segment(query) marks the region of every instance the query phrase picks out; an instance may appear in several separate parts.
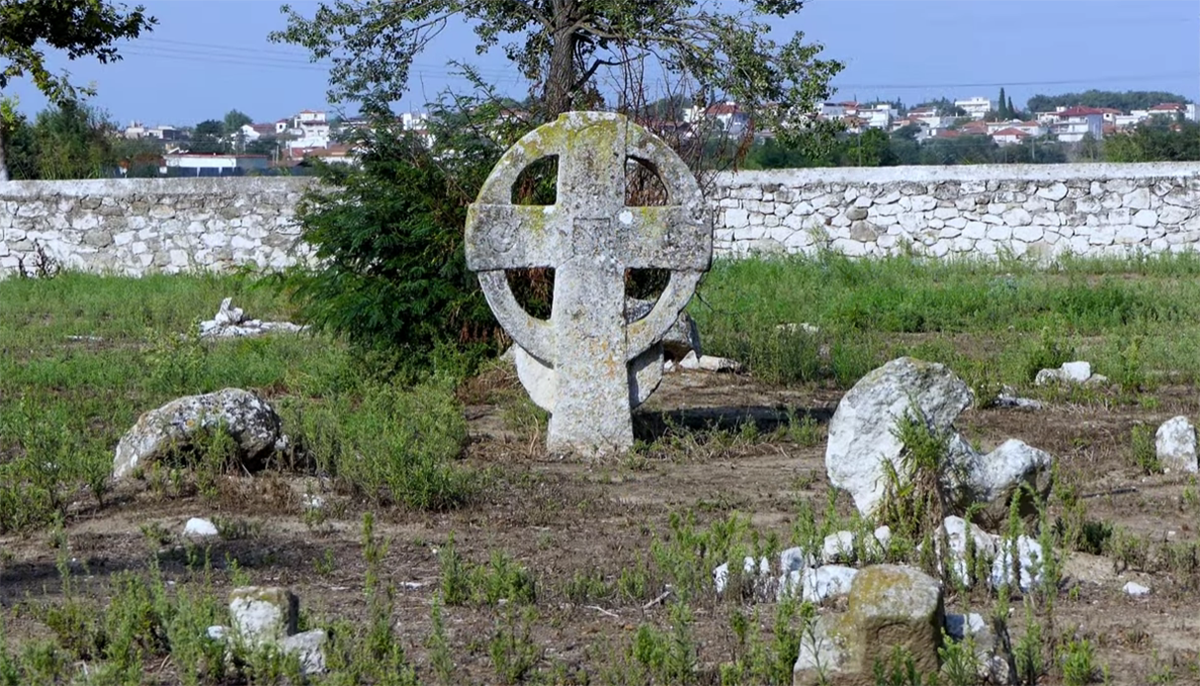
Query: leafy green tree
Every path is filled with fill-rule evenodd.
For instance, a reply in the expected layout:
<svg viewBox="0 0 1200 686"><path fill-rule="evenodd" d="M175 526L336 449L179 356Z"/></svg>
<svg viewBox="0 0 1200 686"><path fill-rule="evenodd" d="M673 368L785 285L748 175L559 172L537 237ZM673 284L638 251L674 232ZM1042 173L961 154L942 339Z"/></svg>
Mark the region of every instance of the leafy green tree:
<svg viewBox="0 0 1200 686"><path fill-rule="evenodd" d="M91 88L75 88L64 74L52 74L45 65L46 48L64 51L70 60L91 56L102 63L108 63L121 58L113 43L118 40L136 38L144 31L151 31L155 18L146 15L141 5L129 10L125 5L96 0L8 0L0 3L0 90L6 88L11 80L27 76L31 78L35 86L53 102L59 105L92 93ZM0 181L8 179L4 140L0 137Z"/></svg>
<svg viewBox="0 0 1200 686"><path fill-rule="evenodd" d="M840 62L820 59L821 45L807 42L799 31L781 45L770 39L770 18L782 19L799 12L802 0L732 0L718 5L698 0L440 0L341 0L320 3L312 18L285 4L286 29L271 34L271 39L307 47L313 58L331 60L329 99L335 102L358 101L366 112L384 113L406 93L412 61L446 23L454 16L471 22L477 35L480 55L506 39L505 54L518 71L537 87L537 113L542 121L581 105L598 102L598 78L610 69L640 76L647 61L656 61L669 76L695 84L710 102L719 98L736 100L745 110L788 123L798 122L831 93L827 82L844 67Z"/></svg>
<svg viewBox="0 0 1200 686"><path fill-rule="evenodd" d="M1008 99L1006 109L1007 107L1007 116L1010 118L1015 118L1020 116L1020 112L1014 108L1011 96L1009 96Z"/></svg>
<svg viewBox="0 0 1200 686"><path fill-rule="evenodd" d="M360 169L316 164L324 182L312 190L299 211L304 240L317 248L321 268L294 272L285 284L294 289L306 319L367 347L400 352L412 365L427 361L436 350L495 346L502 336L472 274L466 270L462 244L465 210L501 153L530 128L573 108L604 108L600 84L605 76L629 76L623 83L642 84L646 64L656 62L667 79L694 87L686 102L703 104L731 98L765 121L780 122L782 136L807 134L814 105L830 96L829 79L843 67L839 62L820 59L821 45L806 43L799 32L780 45L771 40L767 18L791 16L801 8L800 0L740 0L720 4L694 0L337 0L319 3L311 17L285 5L286 27L270 38L306 47L314 59L330 60L329 100L356 103L373 124L350 134L363 162ZM526 118L500 117L501 101L468 67L460 67L476 86L476 94L449 94L431 109L432 146L396 130L391 106L406 94L411 64L441 27L454 18L472 22L480 54L504 41L506 57L532 84ZM549 176L533 175L520 189L520 198L535 198ZM616 96L623 108L647 101L639 85ZM536 275L518 288L536 298L545 282ZM710 141L692 143L703 152Z"/></svg>
<svg viewBox="0 0 1200 686"><path fill-rule="evenodd" d="M225 124L222 120L209 119L199 123L193 128L188 150L194 153L225 153L229 151L229 145L224 136L225 132Z"/></svg>
<svg viewBox="0 0 1200 686"><path fill-rule="evenodd" d="M35 163L36 155L32 128L24 114L20 112L15 98L0 98L0 138L4 141L6 148L8 167L11 172L11 178L19 180L36 179Z"/></svg>
<svg viewBox="0 0 1200 686"><path fill-rule="evenodd" d="M228 133L233 133L238 131L242 126L253 123L253 119L239 110L234 109L227 112L223 119L223 132Z"/></svg>
<svg viewBox="0 0 1200 686"><path fill-rule="evenodd" d="M112 176L117 166L117 159L112 147L115 128L98 110L85 104L68 100L58 107L53 107L39 113L32 128L35 153L34 166L37 178L47 180L102 178Z"/></svg>
<svg viewBox="0 0 1200 686"><path fill-rule="evenodd" d="M998 115L1001 120L1006 120L1012 117L1011 110L1007 103L1005 94L1005 90L1002 86L1000 89L997 108L998 108Z"/></svg>
<svg viewBox="0 0 1200 686"><path fill-rule="evenodd" d="M1030 98L1026 106L1031 112L1050 111L1059 106L1069 107L1075 105L1098 108L1113 108L1128 112L1135 109L1146 109L1157 104L1171 102L1185 104L1192 101L1181 95L1167 92L1151 91L1127 91L1123 92L1105 91L1092 89L1081 93L1070 93L1052 96L1039 94Z"/></svg>
<svg viewBox="0 0 1200 686"><path fill-rule="evenodd" d="M1179 118L1175 120L1142 122L1133 132L1117 134L1104 139L1104 158L1110 162L1189 161L1200 161L1200 123L1192 122Z"/></svg>

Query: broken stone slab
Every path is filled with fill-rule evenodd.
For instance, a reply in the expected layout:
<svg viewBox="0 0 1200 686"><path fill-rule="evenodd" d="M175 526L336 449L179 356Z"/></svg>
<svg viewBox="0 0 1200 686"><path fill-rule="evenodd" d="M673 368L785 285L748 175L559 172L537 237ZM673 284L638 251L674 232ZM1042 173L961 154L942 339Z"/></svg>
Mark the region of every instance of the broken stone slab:
<svg viewBox="0 0 1200 686"><path fill-rule="evenodd" d="M935 546L939 553L939 557L948 563L953 579L969 588L975 581L971 563L972 559L983 561L985 568L990 568L996 555L997 537L960 517L950 516L944 520L940 533L944 534L946 543L946 552L942 552L942 536L935 537ZM969 547L973 547L973 557L968 551Z"/></svg>
<svg viewBox="0 0 1200 686"><path fill-rule="evenodd" d="M995 685L1017 684L1014 658L1008 648L1007 634L1002 628L1000 637L997 631L982 615L975 613L967 614L946 614L945 629L948 638L958 644L969 640L972 647L976 664L978 677L985 683Z"/></svg>
<svg viewBox="0 0 1200 686"><path fill-rule="evenodd" d="M781 600L787 597L799 595L800 600L819 604L836 597L844 596L850 592L851 586L860 570L840 565L825 565L820 567L809 567L787 572L780 577L777 592L777 599Z"/></svg>
<svg viewBox="0 0 1200 686"><path fill-rule="evenodd" d="M296 633L299 603L298 598L288 590L280 587L262 587L252 586L235 588L230 592L229 612L233 638L246 648L253 650L266 645L278 645L283 639Z"/></svg>
<svg viewBox="0 0 1200 686"><path fill-rule="evenodd" d="M975 502L985 505L978 512L978 517L987 527L1000 527L1008 516L1013 498L1020 498L1019 509L1022 517L1036 517L1038 502L1044 502L1050 493L1053 457L1044 451L1032 447L1017 439L1009 439L989 453L980 454L966 446L958 448L953 459L957 464L948 472L952 482L955 476L965 472L966 479L959 497L960 507L965 509Z"/></svg>
<svg viewBox="0 0 1200 686"><path fill-rule="evenodd" d="M297 333L307 330L306 326L299 325L288 322L271 322L247 318L243 310L232 306L232 298L227 297L223 299L214 318L199 323L200 338L226 338L259 336L271 332L280 332Z"/></svg>
<svg viewBox="0 0 1200 686"><path fill-rule="evenodd" d="M717 373L740 373L744 371L744 367L740 362L728 358L709 356L697 356L694 351L687 354L679 363L680 368L692 371L705 371Z"/></svg>
<svg viewBox="0 0 1200 686"><path fill-rule="evenodd" d="M1164 468L1194 473L1198 471L1197 444L1197 430L1185 416L1177 416L1163 423L1156 432L1155 440L1156 452L1159 462Z"/></svg>
<svg viewBox="0 0 1200 686"><path fill-rule="evenodd" d="M813 567L817 565L818 561L815 555L800 547L794 547L783 550L780 554L780 570L785 575L793 571L799 571L807 567Z"/></svg>
<svg viewBox="0 0 1200 686"><path fill-rule="evenodd" d="M756 595L763 595L762 590L763 582L770 580L770 565L768 559L764 557L756 561L752 556L746 556L743 561L742 580L752 587ZM729 563L722 563L713 570L714 587L718 595L723 594L727 587L729 578Z"/></svg>
<svg viewBox="0 0 1200 686"><path fill-rule="evenodd" d="M1075 361L1065 363L1056 369L1041 369L1035 377L1034 384L1040 386L1058 384L1102 384L1108 381L1107 377L1092 373L1090 363L1085 361Z"/></svg>
<svg viewBox="0 0 1200 686"><path fill-rule="evenodd" d="M1151 589L1141 584L1129 580L1122 588L1123 592L1132 597L1141 597L1150 594Z"/></svg>
<svg viewBox="0 0 1200 686"><path fill-rule="evenodd" d="M1013 540L1008 538L1000 540L989 579L992 588L997 588L1003 585L1015 585L1023 592L1027 592L1042 581L1045 558L1042 547L1037 540L1021 534L1016 540L1015 547Z"/></svg>
<svg viewBox="0 0 1200 686"><path fill-rule="evenodd" d="M1043 403L1037 400L1018 396L1012 388L1004 387L997 396L994 402L995 407L1024 409L1033 410L1042 409Z"/></svg>
<svg viewBox="0 0 1200 686"><path fill-rule="evenodd" d="M793 685L804 686L872 683L871 677L876 663L889 664L895 648L906 650L918 672L923 675L935 674L939 668L938 649L941 645L944 614L942 588L938 581L914 568L894 565L878 565L865 568L856 575L851 585L848 611L840 615L821 615L802 639L798 657L794 665Z"/></svg>
<svg viewBox="0 0 1200 686"><path fill-rule="evenodd" d="M183 533L185 536L200 537L207 537L220 535L217 527L209 520L201 518L190 518L185 524Z"/></svg>
<svg viewBox="0 0 1200 686"><path fill-rule="evenodd" d="M886 486L885 459L897 473L904 473L902 462L903 446L896 433L897 422L910 412L910 407L915 403L934 431L941 433L951 431L954 420L972 403L973 395L969 387L945 366L905 357L891 361L867 374L841 399L829 424L826 458L826 468L832 485L850 492L858 511L872 517L883 500Z"/></svg>
<svg viewBox="0 0 1200 686"><path fill-rule="evenodd" d="M842 530L824 537L822 548L822 562L826 564L882 561L885 549L886 541L880 541L877 535L869 535L864 537L860 544L858 535L854 532ZM886 527L880 527L884 532L885 538L890 542L890 529Z"/></svg>
<svg viewBox="0 0 1200 686"><path fill-rule="evenodd" d="M867 374L843 397L830 421L825 463L832 485L849 492L861 514L874 517L883 500L889 472L895 472L903 481L909 478L904 466L904 447L896 432L901 419L911 414L915 404L932 432L948 437L947 454L937 478L951 505L961 513L977 502L985 504L981 517L986 524L1006 518L1011 498L1027 484L1038 499L1048 494L1052 457L1019 441L1009 440L990 453L982 454L973 448L955 431L953 422L973 401L972 391L960 378L944 366L909 358L898 358ZM1023 510L1031 510L1032 500L1022 504Z"/></svg>
<svg viewBox="0 0 1200 686"><path fill-rule="evenodd" d="M281 420L269 403L256 394L242 389L228 388L213 393L182 397L143 414L119 441L114 454L113 479L122 479L139 467L200 446L195 443L206 433L220 429L228 433L235 445L238 459L249 469L254 469L273 451L281 436Z"/></svg>
<svg viewBox="0 0 1200 686"><path fill-rule="evenodd" d="M322 629L315 629L309 631L298 633L285 637L279 644L280 651L287 655L293 655L298 659L302 674L318 674L326 672L325 646L328 641L328 633Z"/></svg>

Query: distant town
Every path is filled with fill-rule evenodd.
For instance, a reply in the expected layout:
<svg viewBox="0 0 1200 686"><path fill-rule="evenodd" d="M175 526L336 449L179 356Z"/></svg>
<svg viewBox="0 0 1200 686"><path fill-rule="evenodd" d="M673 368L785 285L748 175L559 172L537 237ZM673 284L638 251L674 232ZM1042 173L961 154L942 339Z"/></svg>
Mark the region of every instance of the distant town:
<svg viewBox="0 0 1200 686"><path fill-rule="evenodd" d="M1121 110L1116 108L1060 105L1046 111L1020 113L1010 104L981 96L904 108L897 103L824 102L814 114L816 120L837 120L848 134L859 134L875 129L891 134L904 131L916 142L974 136L987 137L998 146L1016 145L1045 137L1063 143L1078 143L1088 138L1101 140L1156 120L1198 122L1200 117L1196 103L1162 102L1141 109ZM158 174L207 176L267 172L295 167L311 160L347 164L355 163L355 150L345 140L353 127L364 125L363 120L332 118L325 111L305 109L289 117L266 123L243 123L233 129L201 134L219 139L219 151L195 146L197 132L205 126L185 127L132 123L120 133L128 140L158 140L162 145ZM684 108L673 128L686 131L717 130L733 135L743 135L751 124L750 115L735 102L723 102L704 108ZM404 129L429 137L427 113L404 112L397 119ZM757 131L755 135L770 137L770 131ZM127 173L130 165L124 164L121 173Z"/></svg>

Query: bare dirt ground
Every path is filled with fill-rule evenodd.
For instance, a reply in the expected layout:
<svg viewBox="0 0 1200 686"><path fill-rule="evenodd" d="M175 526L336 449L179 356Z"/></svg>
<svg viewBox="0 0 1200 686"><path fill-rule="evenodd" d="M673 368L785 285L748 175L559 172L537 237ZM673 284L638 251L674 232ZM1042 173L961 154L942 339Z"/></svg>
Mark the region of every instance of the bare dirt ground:
<svg viewBox="0 0 1200 686"><path fill-rule="evenodd" d="M619 461L589 462L549 459L541 450L535 424L512 410L510 399L521 392L507 378L467 407L472 436L465 463L489 476L478 501L459 511L435 514L391 510L378 513L377 531L392 541L385 561L389 581L396 585L396 618L411 658L426 671L431 605L440 575L438 552L451 535L462 558L480 564L495 550L505 550L535 574L538 592L532 638L544 652L539 667L548 683L601 683L641 623L667 624L664 605L613 599L574 604L564 591L575 574L596 570L609 583L646 556L653 537L664 533L671 513L692 509L702 524L735 510L750 516L756 529L787 542L800 499L822 512L830 491L824 468L824 440L806 448L780 436L706 448L702 440L685 450L655 450ZM1197 392L1191 387L1159 389L1155 403L1117 406L1102 394L1084 406L1055 401L1042 410L994 409L967 411L958 423L965 436L987 447L1017 437L1058 457L1060 482L1075 485L1090 518L1122 528L1152 551L1147 561L1136 556L1069 554L1051 624L1054 634L1088 638L1098 646L1097 661L1110 667L1113 684L1200 683L1200 562L1193 558L1164 563L1154 550L1197 539L1199 505L1186 477L1176 474L1145 476L1130 462L1129 429L1139 421L1152 427L1177 414L1197 415ZM361 523L364 505L330 495L327 520L306 519L298 497L312 480L262 475L229 477L218 502L122 487L102 510L88 504L85 495L66 529L75 572L86 589L103 596L107 577L121 569L144 569L153 550L143 530L154 523L177 537L157 550L166 577L180 585L199 583L187 568L178 535L189 516L242 518L253 524L244 537L211 544L214 591L223 598L230 584L226 559L236 559L255 584L291 586L314 623L333 617L361 618L365 610ZM812 415L822 432L842 393L821 388L781 389L765 387L745 376L681 372L670 374L637 421L643 439L660 435L666 423L691 427L756 423L761 437L792 416ZM54 553L44 532L24 537L1 537L0 596L10 640L46 635L47 628L20 611L22 604L55 598L60 588ZM502 607L466 605L444 609L459 683L498 683L485 644L503 615ZM735 605L709 598L694 605L702 683L717 683L716 666L731 659L734 643L728 620ZM1148 598L1130 598L1120 590L1131 579L1152 588ZM1017 600L1010 628L1015 636L1022 632L1022 609ZM169 660L156 673L164 684L176 681ZM1052 668L1040 683L1058 683L1058 670ZM847 515L850 501L842 495L837 507ZM977 611L987 600L982 593L972 600ZM479 402L507 396L510 402Z"/></svg>

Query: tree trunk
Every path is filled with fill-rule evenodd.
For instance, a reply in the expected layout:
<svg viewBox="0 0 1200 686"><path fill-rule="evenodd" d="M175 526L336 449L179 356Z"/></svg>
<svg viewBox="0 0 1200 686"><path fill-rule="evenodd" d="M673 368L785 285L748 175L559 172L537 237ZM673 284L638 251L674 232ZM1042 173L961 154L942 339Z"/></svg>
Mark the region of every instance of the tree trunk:
<svg viewBox="0 0 1200 686"><path fill-rule="evenodd" d="M9 176L6 159L5 150L5 146L3 126L3 122L0 122L0 182L5 182L9 180Z"/></svg>
<svg viewBox="0 0 1200 686"><path fill-rule="evenodd" d="M554 30L549 69L545 86L544 104L547 120L552 120L562 113L570 110L573 98L573 88L576 77L574 59L577 37L573 28L577 19L576 15L577 3L573 0L558 0L553 3L554 13Z"/></svg>

